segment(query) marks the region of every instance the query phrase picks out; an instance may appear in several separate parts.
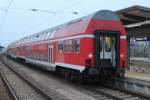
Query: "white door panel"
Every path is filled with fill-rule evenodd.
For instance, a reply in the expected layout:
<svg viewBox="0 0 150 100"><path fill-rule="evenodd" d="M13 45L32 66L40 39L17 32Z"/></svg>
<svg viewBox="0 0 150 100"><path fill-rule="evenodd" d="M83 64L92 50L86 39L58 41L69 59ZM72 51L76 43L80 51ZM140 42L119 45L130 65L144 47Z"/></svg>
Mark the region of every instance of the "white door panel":
<svg viewBox="0 0 150 100"><path fill-rule="evenodd" d="M53 45L49 45L48 50L48 62L51 64L55 63L54 62L53 51Z"/></svg>
<svg viewBox="0 0 150 100"><path fill-rule="evenodd" d="M115 40L116 40L114 36L107 36L103 35L105 36L100 36L100 57L101 61L103 59L110 59L112 65L115 66L116 64L116 53L115 44Z"/></svg>

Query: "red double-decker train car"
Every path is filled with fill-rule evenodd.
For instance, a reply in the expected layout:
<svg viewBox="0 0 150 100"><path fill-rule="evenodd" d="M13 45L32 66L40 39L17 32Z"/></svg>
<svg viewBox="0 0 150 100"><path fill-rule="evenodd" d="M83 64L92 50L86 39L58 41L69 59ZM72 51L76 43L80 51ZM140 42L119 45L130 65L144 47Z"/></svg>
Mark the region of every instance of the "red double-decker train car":
<svg viewBox="0 0 150 100"><path fill-rule="evenodd" d="M52 28L43 31L23 38L9 45L7 51L8 55L14 58L25 62L34 64L39 65L43 68L65 74L65 76L71 76L69 77L81 75L85 79L91 77L101 77L105 76L109 77L116 76L124 76L125 72L126 64L126 33L122 24L118 16L114 12L107 10L102 10L86 16Z"/></svg>

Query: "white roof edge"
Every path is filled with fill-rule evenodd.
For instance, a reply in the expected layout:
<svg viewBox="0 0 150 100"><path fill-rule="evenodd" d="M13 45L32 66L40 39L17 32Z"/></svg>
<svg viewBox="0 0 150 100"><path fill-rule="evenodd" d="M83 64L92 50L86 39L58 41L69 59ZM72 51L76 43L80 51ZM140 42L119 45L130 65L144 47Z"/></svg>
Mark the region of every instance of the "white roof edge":
<svg viewBox="0 0 150 100"><path fill-rule="evenodd" d="M150 20L145 20L147 21L136 23L132 24L124 25L125 28L135 27L144 25L149 24L150 24Z"/></svg>

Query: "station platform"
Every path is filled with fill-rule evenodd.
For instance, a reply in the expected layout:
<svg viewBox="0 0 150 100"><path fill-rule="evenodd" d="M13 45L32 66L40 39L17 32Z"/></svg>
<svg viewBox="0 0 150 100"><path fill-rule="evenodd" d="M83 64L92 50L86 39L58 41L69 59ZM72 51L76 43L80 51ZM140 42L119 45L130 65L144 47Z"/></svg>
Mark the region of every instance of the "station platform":
<svg viewBox="0 0 150 100"><path fill-rule="evenodd" d="M141 72L145 73L150 74L150 59L146 58L142 58L134 57L135 58L130 58L130 62L129 69L132 71L137 72Z"/></svg>
<svg viewBox="0 0 150 100"><path fill-rule="evenodd" d="M126 70L125 78L126 77L142 80L147 81L149 81L150 83L150 73L137 72L128 70Z"/></svg>
<svg viewBox="0 0 150 100"><path fill-rule="evenodd" d="M133 62L141 62L146 63L150 63L150 59L148 58L135 57L131 57L130 60L131 64Z"/></svg>

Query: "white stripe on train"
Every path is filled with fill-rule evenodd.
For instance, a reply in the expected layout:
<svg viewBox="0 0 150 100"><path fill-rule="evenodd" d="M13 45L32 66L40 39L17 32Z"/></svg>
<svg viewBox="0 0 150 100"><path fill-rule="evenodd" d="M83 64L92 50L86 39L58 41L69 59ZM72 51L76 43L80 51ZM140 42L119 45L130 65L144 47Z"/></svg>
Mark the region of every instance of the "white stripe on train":
<svg viewBox="0 0 150 100"><path fill-rule="evenodd" d="M82 74L82 72L85 68L85 66L76 65L72 64L68 64L59 62L55 62L55 64L51 64L45 61L41 61L27 58L25 58L25 59L27 63L30 62L30 63L43 66L44 68L50 70L55 71L56 67L56 66L60 66L66 68L68 68L80 71Z"/></svg>
<svg viewBox="0 0 150 100"><path fill-rule="evenodd" d="M39 65L45 69L55 71L57 65L58 66L59 66L72 69L80 71L82 73L83 70L85 70L85 66L76 65L72 64L68 64L59 62L55 62L55 64L51 64L45 61L41 61L28 58L24 57L24 58L26 62L27 63L31 63L37 65ZM14 56L13 54L9 54L12 58L16 59L17 57L21 58L18 56Z"/></svg>
<svg viewBox="0 0 150 100"><path fill-rule="evenodd" d="M86 38L95 38L94 35L87 34L83 34L81 35L73 36L62 38L50 40L42 41L37 42L29 44L24 44L27 45L39 44L46 43L53 42L66 40L73 39ZM22 44L21 46L23 46Z"/></svg>
<svg viewBox="0 0 150 100"><path fill-rule="evenodd" d="M35 43L25 44L21 45L21 46L27 45L40 44L52 42L60 41L72 39L85 38L95 38L95 36L90 34L83 34L81 35L80 35L68 37L57 39L49 40L36 42ZM120 36L121 39L126 39L126 36ZM17 45L16 47L18 47ZM20 45L19 45L19 46L20 46Z"/></svg>

